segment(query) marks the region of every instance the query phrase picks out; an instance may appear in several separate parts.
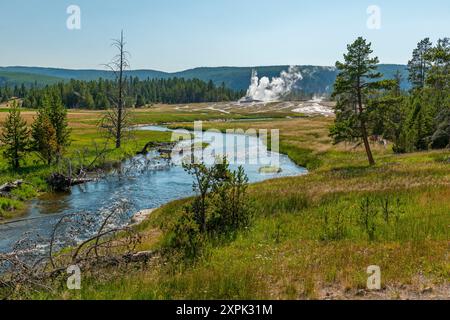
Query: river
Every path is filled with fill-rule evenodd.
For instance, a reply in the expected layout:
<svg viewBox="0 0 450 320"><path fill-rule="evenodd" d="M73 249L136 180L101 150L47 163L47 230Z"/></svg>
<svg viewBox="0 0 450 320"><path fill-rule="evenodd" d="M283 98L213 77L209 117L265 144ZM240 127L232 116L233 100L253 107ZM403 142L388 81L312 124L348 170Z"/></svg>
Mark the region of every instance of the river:
<svg viewBox="0 0 450 320"><path fill-rule="evenodd" d="M82 213L91 217L93 221L101 221L102 217L114 207L121 203L126 209L126 217L119 223L128 224L133 214L143 209L156 208L174 200L185 198L193 195L192 179L182 168L176 155L171 163L159 157L157 152L153 151L145 156L137 156L131 160L123 162L119 170L108 174L104 178L78 186L72 187L71 192L63 194L47 194L31 202L25 215L19 220L0 225L0 252L11 252L19 240L39 242L38 248L44 251L56 222L63 216ZM235 169L242 164L251 183L259 182L264 180L306 174L306 169L298 166L291 161L287 156L268 151L262 140L255 136L245 136L241 134L228 134L216 132L202 133L203 137L195 136L196 141L201 141L209 143L203 153L206 162L210 162L219 155L225 155L229 158L240 158L245 157L245 163L232 164L230 168ZM261 174L260 168L274 163L276 160L282 172ZM95 223L79 233L77 241L87 237L95 231ZM138 130L165 131L171 131L165 127L147 126ZM73 234L67 233L67 243L60 243L61 247L74 241ZM175 148L181 147L184 142L180 142Z"/></svg>

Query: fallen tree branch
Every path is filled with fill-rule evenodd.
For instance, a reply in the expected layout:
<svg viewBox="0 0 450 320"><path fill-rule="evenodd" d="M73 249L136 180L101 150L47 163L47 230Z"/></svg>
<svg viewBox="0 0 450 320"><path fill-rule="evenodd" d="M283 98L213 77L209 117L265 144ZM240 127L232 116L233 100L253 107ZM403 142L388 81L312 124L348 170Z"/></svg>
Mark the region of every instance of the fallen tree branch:
<svg viewBox="0 0 450 320"><path fill-rule="evenodd" d="M23 184L23 180L16 180L18 181L10 182L6 183L0 186L0 194L2 195L6 195L8 194L15 189L19 187Z"/></svg>
<svg viewBox="0 0 450 320"><path fill-rule="evenodd" d="M59 173L53 173L47 180L47 181L52 188L52 190L65 192L70 190L70 187L94 181L94 179L90 178L72 178Z"/></svg>
<svg viewBox="0 0 450 320"><path fill-rule="evenodd" d="M85 272L95 277L107 277L109 273L104 270L111 267L127 267L133 264L146 264L158 254L152 251L135 252L143 237L132 228L128 227L119 227L117 223L127 211L125 204L111 208L95 228L93 235L85 238L82 242L72 245L59 241L69 234L79 235L77 228L86 228L93 223L90 215L73 214L62 217L56 222L50 235L48 251L40 257L36 254L42 247L42 241L36 240L35 244L27 234L15 244L13 252L4 254L0 253L0 300L18 297L23 298L36 291L53 291L67 276L67 267L75 265Z"/></svg>
<svg viewBox="0 0 450 320"><path fill-rule="evenodd" d="M168 143L160 142L162 143L154 142L148 142L141 151L136 154L141 155L146 155L151 149L155 149L160 153L165 153L170 154L175 143Z"/></svg>

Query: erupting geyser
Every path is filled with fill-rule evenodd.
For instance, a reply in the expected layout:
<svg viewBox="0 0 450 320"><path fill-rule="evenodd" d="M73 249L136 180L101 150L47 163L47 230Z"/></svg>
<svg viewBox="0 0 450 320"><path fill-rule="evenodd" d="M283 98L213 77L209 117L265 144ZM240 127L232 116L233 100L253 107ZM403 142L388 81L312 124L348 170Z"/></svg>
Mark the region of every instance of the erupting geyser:
<svg viewBox="0 0 450 320"><path fill-rule="evenodd" d="M256 70L253 70L252 74L250 87L248 88L246 96L240 100L241 103L258 102L268 102L279 101L284 96L290 93L296 82L303 79L299 69L295 66L290 66L288 71L282 71L279 77L275 77L271 80L267 77L259 78Z"/></svg>

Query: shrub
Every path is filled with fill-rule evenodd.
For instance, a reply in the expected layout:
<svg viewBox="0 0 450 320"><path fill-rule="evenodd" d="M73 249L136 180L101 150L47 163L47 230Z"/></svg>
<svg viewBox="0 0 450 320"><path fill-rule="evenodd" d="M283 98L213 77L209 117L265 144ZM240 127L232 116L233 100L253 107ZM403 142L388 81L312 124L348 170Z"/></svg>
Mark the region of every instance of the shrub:
<svg viewBox="0 0 450 320"><path fill-rule="evenodd" d="M236 231L249 227L252 215L252 211L247 194L248 182L248 178L245 173L243 168L241 167L235 172L227 172L227 179L216 185L212 197L213 208L211 217L208 222L208 231L213 235L231 235Z"/></svg>
<svg viewBox="0 0 450 320"><path fill-rule="evenodd" d="M169 240L169 247L179 250L185 258L192 258L196 257L199 253L201 249L202 239L202 234L200 233L199 226L194 217L194 216L187 206L185 210L178 220L174 225L170 233Z"/></svg>
<svg viewBox="0 0 450 320"><path fill-rule="evenodd" d="M181 251L185 258L193 258L198 256L206 240L221 240L233 238L239 230L243 230L250 225L253 211L247 194L248 178L241 166L237 171L232 172L227 161L223 158L223 162L217 162L212 167L208 167L204 164L194 164L184 165L185 170L194 177L193 188L197 195L184 209L183 213L170 229L169 247Z"/></svg>

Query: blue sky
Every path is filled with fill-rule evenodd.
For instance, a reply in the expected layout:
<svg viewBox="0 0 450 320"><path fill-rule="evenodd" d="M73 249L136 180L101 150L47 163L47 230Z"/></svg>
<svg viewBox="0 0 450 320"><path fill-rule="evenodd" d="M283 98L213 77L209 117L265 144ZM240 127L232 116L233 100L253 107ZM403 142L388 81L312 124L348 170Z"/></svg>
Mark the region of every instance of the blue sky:
<svg viewBox="0 0 450 320"><path fill-rule="evenodd" d="M347 44L361 35L372 41L375 52L383 63L406 63L417 41L428 36L433 40L450 35L450 0L409 1L403 0L314 0L111 0L0 0L0 66L17 65L61 67L70 68L102 68L102 64L108 62L114 53L110 45L112 38L117 38L123 28L131 55L131 69L156 69L166 71L176 71L199 66L243 66L300 64L331 65L341 58ZM67 8L71 3L81 7L81 30L70 31L66 28ZM366 11L369 5L378 5L381 10L381 30L368 30L366 23L369 16Z"/></svg>

